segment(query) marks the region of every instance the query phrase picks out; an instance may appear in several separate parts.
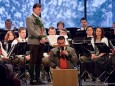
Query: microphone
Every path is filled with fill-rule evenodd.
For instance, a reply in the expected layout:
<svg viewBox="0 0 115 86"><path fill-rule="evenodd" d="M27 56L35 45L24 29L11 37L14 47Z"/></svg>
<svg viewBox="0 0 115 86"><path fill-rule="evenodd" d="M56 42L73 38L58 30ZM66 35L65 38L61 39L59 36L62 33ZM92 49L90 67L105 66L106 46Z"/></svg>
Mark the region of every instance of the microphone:
<svg viewBox="0 0 115 86"><path fill-rule="evenodd" d="M63 53L64 47L65 46L61 46L61 49ZM65 57L66 56L62 54L63 60Z"/></svg>

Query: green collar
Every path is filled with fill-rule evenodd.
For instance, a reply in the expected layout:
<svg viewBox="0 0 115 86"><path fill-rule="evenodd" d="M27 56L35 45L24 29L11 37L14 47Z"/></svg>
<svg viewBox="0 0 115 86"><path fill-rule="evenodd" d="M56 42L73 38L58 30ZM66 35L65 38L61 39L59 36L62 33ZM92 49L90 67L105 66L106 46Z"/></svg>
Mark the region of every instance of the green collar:
<svg viewBox="0 0 115 86"><path fill-rule="evenodd" d="M43 24L42 23L39 19L40 18L36 17L33 13L32 15L36 18L35 19L34 22L35 20L34 24L37 25L42 29L43 28Z"/></svg>

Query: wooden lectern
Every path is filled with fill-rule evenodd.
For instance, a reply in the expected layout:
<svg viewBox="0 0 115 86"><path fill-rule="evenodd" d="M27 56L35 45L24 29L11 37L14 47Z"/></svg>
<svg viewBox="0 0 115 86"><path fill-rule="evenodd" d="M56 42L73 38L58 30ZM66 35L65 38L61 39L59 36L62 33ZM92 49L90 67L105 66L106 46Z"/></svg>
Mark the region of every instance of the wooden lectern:
<svg viewBox="0 0 115 86"><path fill-rule="evenodd" d="M53 76L52 80L53 78L53 86L78 86L78 73L76 69L53 69L52 71L53 73L52 78Z"/></svg>

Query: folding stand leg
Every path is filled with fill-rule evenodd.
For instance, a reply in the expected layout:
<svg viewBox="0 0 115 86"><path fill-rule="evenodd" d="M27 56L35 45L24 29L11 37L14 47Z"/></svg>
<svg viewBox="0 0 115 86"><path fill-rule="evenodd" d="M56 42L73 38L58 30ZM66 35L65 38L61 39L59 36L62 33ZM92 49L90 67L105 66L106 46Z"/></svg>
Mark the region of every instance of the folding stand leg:
<svg viewBox="0 0 115 86"><path fill-rule="evenodd" d="M23 78L22 81L24 81L26 84L26 86L27 86L27 78L26 76L30 77L29 76L26 72L26 62L25 55L23 55L22 58L24 58L24 72L18 77L21 78L22 77Z"/></svg>

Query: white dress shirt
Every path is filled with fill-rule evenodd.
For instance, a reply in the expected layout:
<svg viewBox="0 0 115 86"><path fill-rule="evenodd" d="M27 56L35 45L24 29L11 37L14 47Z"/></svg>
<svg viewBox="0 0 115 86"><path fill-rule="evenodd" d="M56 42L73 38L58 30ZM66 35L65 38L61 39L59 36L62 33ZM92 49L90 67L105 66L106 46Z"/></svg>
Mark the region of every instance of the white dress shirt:
<svg viewBox="0 0 115 86"><path fill-rule="evenodd" d="M80 29L77 29L77 31L81 31L86 30L87 26L86 28L81 27Z"/></svg>
<svg viewBox="0 0 115 86"><path fill-rule="evenodd" d="M23 39L20 37L16 38L12 43L12 45L14 45L18 43L19 42L27 42L27 39ZM19 40L19 41L18 42L18 40Z"/></svg>
<svg viewBox="0 0 115 86"><path fill-rule="evenodd" d="M109 46L108 41L108 40L105 36L104 39L103 37L99 43L104 43L108 46ZM93 48L94 46L94 42L95 44L94 39L95 38L92 38L91 41Z"/></svg>

